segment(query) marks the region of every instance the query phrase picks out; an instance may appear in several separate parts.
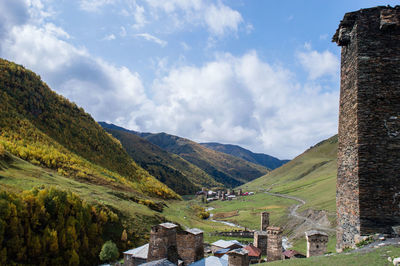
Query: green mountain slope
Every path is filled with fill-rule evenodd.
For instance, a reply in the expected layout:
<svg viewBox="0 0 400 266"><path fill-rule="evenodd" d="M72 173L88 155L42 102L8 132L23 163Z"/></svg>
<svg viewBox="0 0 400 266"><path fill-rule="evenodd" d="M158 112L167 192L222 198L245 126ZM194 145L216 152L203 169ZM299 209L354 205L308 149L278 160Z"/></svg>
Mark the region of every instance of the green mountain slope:
<svg viewBox="0 0 400 266"><path fill-rule="evenodd" d="M87 182L109 186L128 191L166 198L175 198L179 197L176 193L157 180L135 163L123 148L119 141L108 134L81 108L55 93L43 83L37 75L21 66L1 59L0 64L0 85L2 89L0 93L0 145L13 154L32 163L56 170L62 175L73 178L82 182Z"/></svg>
<svg viewBox="0 0 400 266"><path fill-rule="evenodd" d="M225 144L211 142L209 143L199 143L204 147L228 154L245 160L263 166L272 170L277 168L288 162L290 160L281 160L275 157L266 154L260 153L254 153L237 145Z"/></svg>
<svg viewBox="0 0 400 266"><path fill-rule="evenodd" d="M237 186L259 177L269 172L269 169L259 165L251 163L239 158L220 152L215 151L204 147L197 143L187 139L163 133L156 134L146 133L136 133L140 136L167 151L178 155L203 170L218 182L231 187Z"/></svg>
<svg viewBox="0 0 400 266"><path fill-rule="evenodd" d="M166 184L176 192L183 195L188 194L193 194L204 186L209 187L222 186L222 184L215 182L209 175L199 168L185 160L176 154L170 153L129 131L123 128L110 124L99 122L102 127L120 141L123 146L131 157L146 170L159 180Z"/></svg>
<svg viewBox="0 0 400 266"><path fill-rule="evenodd" d="M336 197L337 155L337 135L336 135L324 141L323 141L312 147L288 163L264 176L242 186L244 188L256 190L263 189L270 189L271 192L293 195L303 199L307 202L301 209L311 208L317 210L326 210L330 212L335 212L336 208L335 201Z"/></svg>

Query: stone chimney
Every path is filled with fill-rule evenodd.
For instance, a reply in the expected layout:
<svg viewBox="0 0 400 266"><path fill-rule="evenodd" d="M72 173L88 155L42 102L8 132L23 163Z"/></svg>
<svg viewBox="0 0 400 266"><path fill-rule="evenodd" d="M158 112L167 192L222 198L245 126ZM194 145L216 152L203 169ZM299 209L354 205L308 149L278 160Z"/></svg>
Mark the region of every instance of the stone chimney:
<svg viewBox="0 0 400 266"><path fill-rule="evenodd" d="M196 261L201 260L204 256L203 235L203 231L195 228L193 229L188 229L184 231L177 234L177 245L179 257L184 261L184 265L189 265Z"/></svg>
<svg viewBox="0 0 400 266"><path fill-rule="evenodd" d="M328 235L325 233L320 231L312 230L313 231L309 231L305 232L307 243L307 257L324 255L326 251L328 240Z"/></svg>
<svg viewBox="0 0 400 266"><path fill-rule="evenodd" d="M267 260L270 261L281 260L282 258L282 229L279 227L273 227L271 226L267 228L267 235L268 239L267 246Z"/></svg>
<svg viewBox="0 0 400 266"><path fill-rule="evenodd" d="M163 223L152 227L150 235L149 247L148 256L148 262L154 261L166 258L173 263L178 264L178 253L176 237L176 233L177 225L170 223Z"/></svg>
<svg viewBox="0 0 400 266"><path fill-rule="evenodd" d="M228 253L228 266L248 266L249 264L249 262L248 251L242 248L238 248L240 249L235 249L229 252Z"/></svg>

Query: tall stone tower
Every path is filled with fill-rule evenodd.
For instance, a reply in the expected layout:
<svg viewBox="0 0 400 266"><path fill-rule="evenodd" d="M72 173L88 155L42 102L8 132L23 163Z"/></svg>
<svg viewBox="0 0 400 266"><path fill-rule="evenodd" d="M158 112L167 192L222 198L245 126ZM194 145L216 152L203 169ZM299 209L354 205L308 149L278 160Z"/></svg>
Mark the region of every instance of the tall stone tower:
<svg viewBox="0 0 400 266"><path fill-rule="evenodd" d="M267 248L267 260L270 261L281 260L282 258L282 229L279 227L272 227L272 226L267 228L267 235L268 239Z"/></svg>
<svg viewBox="0 0 400 266"><path fill-rule="evenodd" d="M189 265L203 258L204 256L203 235L203 231L195 228L193 229L188 229L182 232L178 233L176 237L177 241L178 254L183 261L185 265Z"/></svg>
<svg viewBox="0 0 400 266"><path fill-rule="evenodd" d="M267 231L267 229L269 225L269 213L267 212L262 212L261 215L261 231Z"/></svg>
<svg viewBox="0 0 400 266"><path fill-rule="evenodd" d="M176 235L176 231L177 225L170 223L163 223L152 227L150 235L149 247L148 254L148 262L159 260L165 258L172 262L176 264L178 263L178 253Z"/></svg>
<svg viewBox="0 0 400 266"><path fill-rule="evenodd" d="M313 256L320 256L325 254L327 248L327 244L329 239L329 236L325 233L320 231L312 230L310 231L305 232L307 243L307 258Z"/></svg>
<svg viewBox="0 0 400 266"><path fill-rule="evenodd" d="M338 168L337 185L337 246L338 252L346 247L354 247L360 236L378 232L382 233L390 232L391 226L400 224L400 6L392 7L387 6L365 9L345 14L332 40L341 46L341 76L339 122Z"/></svg>

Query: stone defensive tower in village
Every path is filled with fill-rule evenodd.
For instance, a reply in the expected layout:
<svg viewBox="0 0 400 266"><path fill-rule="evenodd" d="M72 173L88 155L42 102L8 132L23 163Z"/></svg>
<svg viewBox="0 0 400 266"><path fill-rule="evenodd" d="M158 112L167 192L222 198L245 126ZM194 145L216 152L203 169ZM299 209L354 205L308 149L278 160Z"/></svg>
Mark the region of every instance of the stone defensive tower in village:
<svg viewBox="0 0 400 266"><path fill-rule="evenodd" d="M171 262L177 264L178 262L178 251L177 246L176 233L177 225L170 223L163 223L152 227L150 235L149 248L148 253L148 257L147 261L149 262L158 260L166 258Z"/></svg>
<svg viewBox="0 0 400 266"><path fill-rule="evenodd" d="M390 233L392 226L400 224L400 6L392 7L387 6L365 9L345 14L332 40L341 46L341 75L339 121L338 165L337 188L337 247L339 251L346 247L354 247L360 236L375 233Z"/></svg>
<svg viewBox="0 0 400 266"><path fill-rule="evenodd" d="M178 253L180 257L184 262L185 265L190 265L190 264L203 258L204 256L203 235L203 231L195 228L191 229L188 229L182 232L179 232L176 237L177 239L177 243Z"/></svg>
<svg viewBox="0 0 400 266"><path fill-rule="evenodd" d="M314 230L310 231L305 232L307 243L307 257L324 255L326 251L329 238L327 234L323 232Z"/></svg>
<svg viewBox="0 0 400 266"><path fill-rule="evenodd" d="M261 231L267 231L267 229L269 225L269 213L267 212L262 212L261 215Z"/></svg>
<svg viewBox="0 0 400 266"><path fill-rule="evenodd" d="M282 258L282 229L279 227L273 227L271 226L267 228L267 236L268 240L267 247L267 260L270 261L281 260Z"/></svg>

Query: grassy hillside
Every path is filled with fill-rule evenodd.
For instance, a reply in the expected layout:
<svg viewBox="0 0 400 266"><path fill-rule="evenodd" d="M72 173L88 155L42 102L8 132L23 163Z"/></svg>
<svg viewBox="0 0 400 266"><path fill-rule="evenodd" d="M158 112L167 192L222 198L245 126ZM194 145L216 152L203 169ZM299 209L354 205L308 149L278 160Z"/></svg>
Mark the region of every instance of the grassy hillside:
<svg viewBox="0 0 400 266"><path fill-rule="evenodd" d="M306 202L302 209L312 208L318 210L326 210L332 213L336 211L335 201L336 195L336 183L337 167L336 163L337 155L337 135L336 135L324 141L323 141L312 147L288 163L264 176L242 186L243 188L255 190L268 189L272 192L287 194L299 197L305 200Z"/></svg>
<svg viewBox="0 0 400 266"><path fill-rule="evenodd" d="M0 85L2 89L0 93L0 144L7 150L17 156L38 165L57 170L59 174L85 182L104 185L133 192L140 192L155 196L166 198L178 198L177 194L149 174L134 162L117 140L107 133L81 108L55 93L43 83L37 75L19 65L0 59Z"/></svg>
<svg viewBox="0 0 400 266"><path fill-rule="evenodd" d="M231 187L235 187L268 173L268 169L262 166L248 162L242 159L206 148L199 144L184 138L182 138L164 133L155 134L145 133L141 134L137 133L152 143L170 152L178 155L203 170L218 182Z"/></svg>
<svg viewBox="0 0 400 266"><path fill-rule="evenodd" d="M288 162L290 160L281 160L275 157L266 154L258 153L254 153L248 150L236 145L227 144L223 144L210 142L211 143L199 143L204 147L228 154L245 160L253 163L261 165L272 170L277 168Z"/></svg>
<svg viewBox="0 0 400 266"><path fill-rule="evenodd" d="M196 166L188 162L179 156L168 152L140 137L122 128L102 122L98 123L108 132L118 139L131 157L146 170L151 174L174 190L176 192L182 195L189 194L193 194L204 186L209 187L222 186L222 184L216 182L205 172Z"/></svg>
<svg viewBox="0 0 400 266"><path fill-rule="evenodd" d="M86 202L90 204L104 206L108 208L118 215L124 228L126 228L129 238L131 242L128 246L138 245L144 243L151 226L164 220L160 214L163 203L158 203L151 198L138 194L133 194L128 190L123 190L122 188L87 182L83 182L60 175L55 170L49 169L34 165L26 161L5 152L3 156L0 156L0 187L4 190L18 194L26 190L29 190L35 187L52 186L67 190L75 193ZM121 235L122 231L121 229L118 234Z"/></svg>

